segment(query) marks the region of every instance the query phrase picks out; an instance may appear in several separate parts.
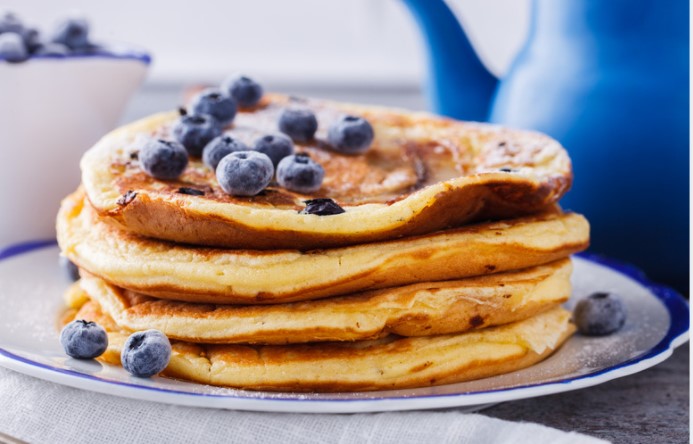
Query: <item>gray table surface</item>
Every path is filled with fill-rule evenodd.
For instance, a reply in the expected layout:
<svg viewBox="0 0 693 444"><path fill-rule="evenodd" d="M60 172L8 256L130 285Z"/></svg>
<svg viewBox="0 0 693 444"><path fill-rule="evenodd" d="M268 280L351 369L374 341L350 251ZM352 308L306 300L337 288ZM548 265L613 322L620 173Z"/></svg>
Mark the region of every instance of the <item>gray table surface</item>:
<svg viewBox="0 0 693 444"><path fill-rule="evenodd" d="M575 431L619 443L673 444L690 442L689 353L689 343L677 348L671 357L661 364L640 373L608 382L594 387L570 392L501 404L484 410L484 414L506 420L534 422L567 431Z"/></svg>

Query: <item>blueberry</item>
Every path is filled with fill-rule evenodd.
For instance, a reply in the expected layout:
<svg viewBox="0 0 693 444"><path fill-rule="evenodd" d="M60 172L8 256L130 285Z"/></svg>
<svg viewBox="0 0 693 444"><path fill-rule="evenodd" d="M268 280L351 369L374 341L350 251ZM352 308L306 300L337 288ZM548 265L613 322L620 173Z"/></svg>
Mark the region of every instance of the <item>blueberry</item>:
<svg viewBox="0 0 693 444"><path fill-rule="evenodd" d="M262 97L263 93L263 88L256 81L244 76L230 78L225 81L222 87L241 107L251 107L256 105Z"/></svg>
<svg viewBox="0 0 693 444"><path fill-rule="evenodd" d="M24 26L22 22L17 15L12 12L8 11L2 11L0 14L0 34L10 32L21 34L24 30Z"/></svg>
<svg viewBox="0 0 693 444"><path fill-rule="evenodd" d="M79 17L69 17L60 21L57 25L52 35L51 42L62 44L73 50L84 48L89 45L89 24L86 19Z"/></svg>
<svg viewBox="0 0 693 444"><path fill-rule="evenodd" d="M59 258L59 264L65 276L69 282L74 282L80 279L79 269L72 261L65 256L61 255Z"/></svg>
<svg viewBox="0 0 693 444"><path fill-rule="evenodd" d="M170 361L171 353L171 345L167 337L161 332L157 330L151 329L146 331L136 332L129 336L125 343L121 352L121 363L124 369L134 376L141 377L150 377L164 370Z"/></svg>
<svg viewBox="0 0 693 444"><path fill-rule="evenodd" d="M83 320L75 320L64 327L61 332L60 337L61 344L66 354L74 358L81 359L89 359L97 357L101 355L106 351L108 344L108 337L105 330L96 323Z"/></svg>
<svg viewBox="0 0 693 444"><path fill-rule="evenodd" d="M299 213L301 214L312 214L322 216L340 214L345 212L345 210L333 200L329 198L319 198L315 199L305 200L306 208Z"/></svg>
<svg viewBox="0 0 693 444"><path fill-rule="evenodd" d="M25 28L21 33L22 38L24 42L26 48L29 53L33 53L37 50L42 46L41 38L38 29L34 28Z"/></svg>
<svg viewBox="0 0 693 444"><path fill-rule="evenodd" d="M102 46L102 45L89 42L87 44L81 47L77 48L71 49L71 53L77 55L91 55L98 54L109 53L107 49Z"/></svg>
<svg viewBox="0 0 693 444"><path fill-rule="evenodd" d="M336 151L348 154L356 154L364 152L370 147L374 137L374 132L372 127L368 121L360 117L352 116L344 116L329 127L328 134L328 141Z"/></svg>
<svg viewBox="0 0 693 444"><path fill-rule="evenodd" d="M264 154L253 151L232 152L219 162L216 172L217 179L220 185L225 192L231 195L240 196L252 196L257 194L267 186L273 177L274 171L271 159Z"/></svg>
<svg viewBox="0 0 693 444"><path fill-rule="evenodd" d="M575 308L573 317L578 329L582 334L590 336L601 336L610 334L618 330L624 325L626 318L626 310L621 298L614 294L605 292L599 292L591 295L587 298L580 300Z"/></svg>
<svg viewBox="0 0 693 444"><path fill-rule="evenodd" d="M315 162L306 153L299 153L297 154L288 156L281 160L277 168L277 181L284 188L301 193L310 193L318 190L322 183L324 176L324 170L322 166Z"/></svg>
<svg viewBox="0 0 693 444"><path fill-rule="evenodd" d="M19 34L11 32L0 34L0 58L10 62L22 62L28 58L28 53L23 40Z"/></svg>
<svg viewBox="0 0 693 444"><path fill-rule="evenodd" d="M68 55L70 51L65 45L57 43L48 43L44 43L35 50L34 54L47 57L63 57Z"/></svg>
<svg viewBox="0 0 693 444"><path fill-rule="evenodd" d="M170 180L178 178L184 171L188 163L188 156L184 147L179 142L157 139L150 139L140 150L138 156L140 166L145 173L157 179L166 180Z"/></svg>
<svg viewBox="0 0 693 444"><path fill-rule="evenodd" d="M173 129L173 133L175 137L185 148L191 157L200 157L205 146L213 139L222 133L221 125L213 117L203 114L188 114L182 116Z"/></svg>
<svg viewBox="0 0 693 444"><path fill-rule="evenodd" d="M294 153L294 147L293 143L289 137L280 133L275 133L273 134L269 134L259 138L255 141L254 150L266 154L271 159L274 166L276 168L279 162L285 157Z"/></svg>
<svg viewBox="0 0 693 444"><path fill-rule="evenodd" d="M205 165L206 165L213 171L215 171L220 161L230 153L240 151L249 151L249 147L239 140L229 135L223 135L214 139L207 144L203 150L202 159Z"/></svg>
<svg viewBox="0 0 693 444"><path fill-rule="evenodd" d="M312 140L317 130L318 124L317 120L313 112L307 109L295 108L288 108L283 111L279 118L278 126L280 131L288 135L293 141L305 143Z"/></svg>
<svg viewBox="0 0 693 444"><path fill-rule="evenodd" d="M212 116L222 125L227 125L232 122L237 110L235 100L229 96L223 93L220 89L214 88L209 88L196 95L191 104L190 109L192 114L207 114Z"/></svg>
<svg viewBox="0 0 693 444"><path fill-rule="evenodd" d="M178 193L187 195L196 196L202 196L206 193L204 191L193 188L187 187L179 187L177 191Z"/></svg>

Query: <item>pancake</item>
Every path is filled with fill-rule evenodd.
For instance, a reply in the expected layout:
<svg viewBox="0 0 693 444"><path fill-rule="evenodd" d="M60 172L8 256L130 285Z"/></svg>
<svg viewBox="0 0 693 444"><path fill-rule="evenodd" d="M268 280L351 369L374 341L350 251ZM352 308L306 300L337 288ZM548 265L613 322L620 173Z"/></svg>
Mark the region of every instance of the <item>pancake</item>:
<svg viewBox="0 0 693 444"><path fill-rule="evenodd" d="M82 273L81 286L89 297L97 302L121 329L134 331L156 328L172 339L201 343L241 343L274 344L332 341L348 341L373 339L389 333L405 336L425 336L454 333L522 320L567 301L571 292L570 277L572 267L569 258L552 263L516 272L509 272L461 280L417 284L307 302L257 306L243 306L196 304L155 299L115 287L98 278Z"/></svg>
<svg viewBox="0 0 693 444"><path fill-rule="evenodd" d="M222 247L256 249L308 249L352 245L427 233L480 220L509 218L536 213L557 202L572 184L572 171L568 155L556 141L542 134L477 123L466 123L422 113L309 99L298 100L279 95L266 95L259 106L251 110L240 110L233 125L225 130L249 144L262 135L275 131L278 114L287 107L296 105L312 109L317 115L319 127L315 140L308 144L297 144L297 151L308 153L325 168L325 178L320 190L310 195L293 193L274 184L255 197L233 197L222 192L213 173L198 160L193 159L179 180L165 181L153 179L141 171L136 156L139 148L150 137L171 138L171 128L179 116L172 112L155 115L121 128L107 135L84 155L81 163L83 184L91 204L106 221L138 234L177 242ZM375 142L364 155L344 155L332 151L325 140L328 126L345 113L367 118L375 130ZM300 213L306 206L305 201L314 198L332 198L345 209L344 213L327 217ZM180 193L181 188L193 189L204 195L194 196Z"/></svg>
<svg viewBox="0 0 693 444"><path fill-rule="evenodd" d="M382 390L440 385L487 377L519 370L543 360L556 350L576 330L570 321L570 312L558 307L522 321L460 334L410 338L403 338L393 335L373 341L334 343L253 346L247 345L206 345L172 341L172 359L162 375L206 384L256 390L281 391L322 391L326 392ZM111 364L120 365L120 351L129 333L120 330L110 317L103 313L96 302L91 301L83 306L75 318L96 322L107 330L109 337L108 350L98 359Z"/></svg>
<svg viewBox="0 0 693 444"><path fill-rule="evenodd" d="M116 286L155 297L193 302L255 304L288 302L321 298L371 289L400 286L412 283L448 280L519 269L551 262L588 247L589 229L587 221L578 214L553 212L513 220L488 223L443 231L428 235L348 247L303 252L295 250L264 251L252 250L229 250L187 246L138 237L103 222L85 202L81 193L77 192L64 200L58 215L57 227L58 241L63 253L81 268Z"/></svg>

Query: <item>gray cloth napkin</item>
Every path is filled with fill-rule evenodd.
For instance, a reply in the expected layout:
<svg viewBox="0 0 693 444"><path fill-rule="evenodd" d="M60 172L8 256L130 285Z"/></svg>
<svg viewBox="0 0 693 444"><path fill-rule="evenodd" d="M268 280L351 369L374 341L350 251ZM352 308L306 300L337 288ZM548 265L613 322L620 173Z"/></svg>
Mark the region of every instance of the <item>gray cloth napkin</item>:
<svg viewBox="0 0 693 444"><path fill-rule="evenodd" d="M346 415L261 413L177 406L116 397L59 385L0 368L0 432L31 443L199 443L231 442L236 443L279 443L284 444L307 443L427 443L580 444L605 443L605 441L576 433L569 433L532 423L517 423L491 418L478 414L461 413L454 411L429 411L350 414Z"/></svg>

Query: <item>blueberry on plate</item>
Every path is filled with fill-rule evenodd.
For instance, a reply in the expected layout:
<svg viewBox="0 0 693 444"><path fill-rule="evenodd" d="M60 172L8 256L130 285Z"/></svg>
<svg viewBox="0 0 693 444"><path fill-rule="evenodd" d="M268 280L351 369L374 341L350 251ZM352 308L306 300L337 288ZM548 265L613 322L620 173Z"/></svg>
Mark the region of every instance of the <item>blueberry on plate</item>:
<svg viewBox="0 0 693 444"><path fill-rule="evenodd" d="M292 140L286 135L279 133L273 133L261 137L255 141L254 150L266 154L271 159L274 166L276 168L279 162L285 157L294 153L294 146Z"/></svg>
<svg viewBox="0 0 693 444"><path fill-rule="evenodd" d="M57 23L51 38L51 42L62 44L73 50L77 50L89 46L89 24L87 20L81 17L68 17Z"/></svg>
<svg viewBox="0 0 693 444"><path fill-rule="evenodd" d="M264 154L253 151L242 151L230 153L219 162L216 172L216 176L219 183L223 190L228 194L236 196L253 196L259 193L268 185L272 178L274 173L274 168L269 157Z"/></svg>
<svg viewBox="0 0 693 444"><path fill-rule="evenodd" d="M294 142L304 143L313 139L318 127L318 122L313 112L307 109L299 108L287 108L280 115L278 124L279 130L283 133L288 135Z"/></svg>
<svg viewBox="0 0 693 444"><path fill-rule="evenodd" d="M196 157L200 157L205 146L213 139L219 136L222 132L222 128L218 121L209 115L201 114L187 114L182 116L173 128L173 133L175 137L185 148L190 156Z"/></svg>
<svg viewBox="0 0 693 444"><path fill-rule="evenodd" d="M65 326L62 330L60 336L60 342L66 354L74 358L81 359L91 359L100 356L106 351L108 344L108 338L105 330L96 323L83 320L75 320Z"/></svg>
<svg viewBox="0 0 693 444"><path fill-rule="evenodd" d="M239 106L246 108L255 106L260 100L263 94L263 88L255 81L245 76L239 76L227 79L224 83L222 87L229 95L235 99Z"/></svg>
<svg viewBox="0 0 693 444"><path fill-rule="evenodd" d="M171 353L171 344L167 337L159 330L150 329L145 331L136 332L129 336L125 343L121 352L121 363L124 369L134 376L141 377L150 377L164 370L170 361Z"/></svg>
<svg viewBox="0 0 693 444"><path fill-rule="evenodd" d="M29 55L21 35L13 32L7 32L0 35L0 58L12 63L21 62L27 59Z"/></svg>
<svg viewBox="0 0 693 444"><path fill-rule="evenodd" d="M237 109L235 100L231 97L225 94L219 88L209 88L204 90L194 97L191 103L190 108L192 114L207 114L213 117L223 126L230 124L233 120L236 114Z"/></svg>
<svg viewBox="0 0 693 444"><path fill-rule="evenodd" d="M608 335L618 330L624 325L626 318L626 310L621 298L612 293L604 292L597 292L578 302L574 310L573 318L580 333L590 336L601 336Z"/></svg>
<svg viewBox="0 0 693 444"><path fill-rule="evenodd" d="M178 178L184 171L188 163L188 154L184 147L178 142L159 139L151 139L146 142L144 146L140 149L138 156L140 166L143 171L154 178L164 180L172 180Z"/></svg>
<svg viewBox="0 0 693 444"><path fill-rule="evenodd" d="M370 146L374 138L374 132L372 127L368 121L360 117L354 116L344 116L331 125L328 131L328 141L335 150L347 154L356 154L365 152Z"/></svg>
<svg viewBox="0 0 693 444"><path fill-rule="evenodd" d="M283 187L292 191L307 194L318 190L321 186L324 176L324 171L323 167L311 159L308 154L302 153L298 153L286 157L279 162L277 169L277 182Z"/></svg>
<svg viewBox="0 0 693 444"><path fill-rule="evenodd" d="M202 159L204 164L209 167L213 171L215 171L220 161L230 153L240 151L248 151L251 149L241 141L227 134L217 137L208 143L203 150Z"/></svg>
<svg viewBox="0 0 693 444"><path fill-rule="evenodd" d="M80 275L78 267L69 259L65 256L61 255L59 257L59 264L62 271L65 276L69 282L74 282L80 279Z"/></svg>

